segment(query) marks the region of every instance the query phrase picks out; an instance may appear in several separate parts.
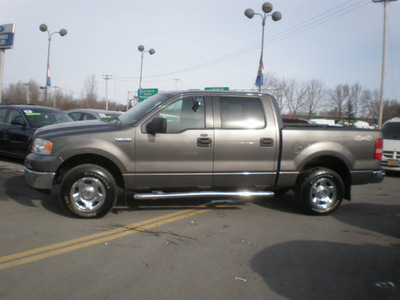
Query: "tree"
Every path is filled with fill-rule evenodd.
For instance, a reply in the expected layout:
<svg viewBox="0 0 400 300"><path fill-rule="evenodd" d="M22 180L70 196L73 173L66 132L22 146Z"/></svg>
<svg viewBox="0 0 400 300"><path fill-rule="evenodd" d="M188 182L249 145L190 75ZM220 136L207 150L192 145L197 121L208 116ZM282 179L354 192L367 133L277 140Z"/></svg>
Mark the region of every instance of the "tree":
<svg viewBox="0 0 400 300"><path fill-rule="evenodd" d="M309 118L316 113L317 109L324 100L325 92L325 87L321 80L316 79L312 79L312 80L308 82L306 86L305 101L305 108L307 112Z"/></svg>
<svg viewBox="0 0 400 300"><path fill-rule="evenodd" d="M268 93L272 95L276 98L278 105L281 111L285 108L284 95L283 90L284 92L285 81L280 79L273 73L268 73L264 75L264 81L263 90Z"/></svg>
<svg viewBox="0 0 400 300"><path fill-rule="evenodd" d="M94 108L96 104L97 100L97 92L96 94L97 88L97 82L96 78L94 74L87 76L84 83L85 93L86 98L84 100L86 105L84 106L87 108Z"/></svg>
<svg viewBox="0 0 400 300"><path fill-rule="evenodd" d="M286 102L288 108L291 116L295 117L298 112L304 107L306 92L305 84L303 82L299 82L293 79L285 83L283 92Z"/></svg>
<svg viewBox="0 0 400 300"><path fill-rule="evenodd" d="M345 106L347 104L349 96L350 96L350 88L348 84L339 84L332 90L328 93L330 102L331 102L331 106L335 109L336 109L338 117L342 117Z"/></svg>

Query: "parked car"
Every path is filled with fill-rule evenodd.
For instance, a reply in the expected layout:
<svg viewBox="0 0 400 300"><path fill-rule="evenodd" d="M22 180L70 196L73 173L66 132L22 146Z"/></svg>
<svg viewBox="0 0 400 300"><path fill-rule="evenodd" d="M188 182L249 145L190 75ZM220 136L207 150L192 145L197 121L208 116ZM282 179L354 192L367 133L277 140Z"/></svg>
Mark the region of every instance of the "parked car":
<svg viewBox="0 0 400 300"><path fill-rule="evenodd" d="M381 164L382 169L389 171L400 171L400 118L395 118L389 120L385 122L382 128L383 140L383 152Z"/></svg>
<svg viewBox="0 0 400 300"><path fill-rule="evenodd" d="M29 147L34 133L37 129L44 126L53 124L73 121L67 114L62 111L53 108L33 105L6 104L4 105L0 105L0 155L4 155L19 158L24 158L30 151Z"/></svg>
<svg viewBox="0 0 400 300"><path fill-rule="evenodd" d="M118 111L109 110L95 109L73 109L66 112L74 121L90 120L94 120L96 119L104 121L111 121L115 119L123 113L124 112Z"/></svg>

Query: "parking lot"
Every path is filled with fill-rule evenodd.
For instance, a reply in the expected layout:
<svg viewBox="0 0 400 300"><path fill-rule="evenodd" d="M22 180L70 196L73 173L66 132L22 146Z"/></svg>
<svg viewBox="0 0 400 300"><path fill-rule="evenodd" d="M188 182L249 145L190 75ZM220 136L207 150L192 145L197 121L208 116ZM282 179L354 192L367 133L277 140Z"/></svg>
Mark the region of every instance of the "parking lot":
<svg viewBox="0 0 400 300"><path fill-rule="evenodd" d="M53 195L42 194L27 187L24 182L22 161L0 160L0 299L400 299L400 198L399 193L400 175L390 174L381 184L354 186L352 202L344 201L340 209L330 216L316 217L304 215L291 192L281 197L217 205L205 205L208 201L140 202L136 208L118 207L102 219L78 219L67 217L62 211Z"/></svg>

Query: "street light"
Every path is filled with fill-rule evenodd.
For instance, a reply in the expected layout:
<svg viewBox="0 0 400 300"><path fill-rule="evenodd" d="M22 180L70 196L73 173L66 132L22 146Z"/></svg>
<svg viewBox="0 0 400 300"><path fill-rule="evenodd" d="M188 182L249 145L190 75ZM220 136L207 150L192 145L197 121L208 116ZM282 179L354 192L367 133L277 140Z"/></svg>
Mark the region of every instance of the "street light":
<svg viewBox="0 0 400 300"><path fill-rule="evenodd" d="M276 11L271 14L270 14L273 8L272 4L268 2L266 2L262 5L262 9L264 13L264 14L259 13L255 13L253 9L250 8L246 9L244 13L247 18L251 19L256 15L257 15L261 16L262 20L262 32L261 53L259 65L256 82L256 87L257 85L260 93L261 91L261 87L263 83L263 57L264 39L265 20L270 15L273 21L277 21L281 20L282 16L280 12Z"/></svg>
<svg viewBox="0 0 400 300"><path fill-rule="evenodd" d="M138 104L140 101L140 99L142 91L142 75L143 61L143 57L144 53L148 52L151 55L155 54L155 50L152 48L148 51L144 51L145 49L143 45L139 45L138 48L138 49L141 53L141 60L140 77L139 89L138 100Z"/></svg>
<svg viewBox="0 0 400 300"><path fill-rule="evenodd" d="M48 34L48 46L47 65L46 80L46 84L44 88L45 92L45 100L47 103L47 99L48 87L51 86L50 73L50 63L49 65L51 39L53 34L58 33L59 33L61 37L65 36L67 34L67 30L66 29L62 29L59 31L54 32L50 33L46 24L41 24L39 27L40 31L49 33Z"/></svg>

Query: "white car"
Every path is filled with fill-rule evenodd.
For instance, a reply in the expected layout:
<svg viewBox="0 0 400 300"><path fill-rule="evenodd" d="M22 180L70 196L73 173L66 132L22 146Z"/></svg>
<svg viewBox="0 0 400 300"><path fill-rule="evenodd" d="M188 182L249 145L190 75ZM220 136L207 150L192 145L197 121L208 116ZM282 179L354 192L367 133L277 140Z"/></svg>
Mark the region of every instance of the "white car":
<svg viewBox="0 0 400 300"><path fill-rule="evenodd" d="M383 154L381 164L382 170L393 171L400 171L400 118L395 118L389 120L385 122L382 128L383 140Z"/></svg>

